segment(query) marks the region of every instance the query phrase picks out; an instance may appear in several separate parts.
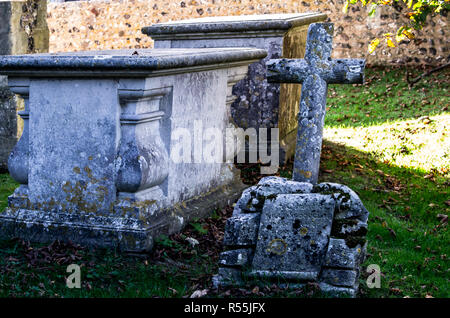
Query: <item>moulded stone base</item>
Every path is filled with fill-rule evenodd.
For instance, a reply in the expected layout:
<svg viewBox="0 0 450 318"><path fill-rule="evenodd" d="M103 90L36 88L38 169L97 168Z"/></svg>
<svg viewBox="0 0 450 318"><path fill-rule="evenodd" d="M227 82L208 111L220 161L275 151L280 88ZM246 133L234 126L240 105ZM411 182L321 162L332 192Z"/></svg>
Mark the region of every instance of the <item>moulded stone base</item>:
<svg viewBox="0 0 450 318"><path fill-rule="evenodd" d="M341 297L346 296L351 298L355 298L358 292L358 286L355 286L352 288L343 287L339 287L331 285L324 283L319 283L319 286L322 292L328 293L330 295L336 297Z"/></svg>
<svg viewBox="0 0 450 318"><path fill-rule="evenodd" d="M117 248L128 251L143 251L150 250L153 245L153 240L150 234L150 229L146 228L139 220L128 218L108 217L96 216L88 214L70 213L51 213L44 211L21 209L15 211L9 208L0 215L0 226L3 228L7 223L9 228L8 237L16 237L35 242L50 242L56 240L65 241L69 241L86 246L94 247L110 247ZM15 218L12 218L8 215L15 214Z"/></svg>
<svg viewBox="0 0 450 318"><path fill-rule="evenodd" d="M234 268L219 268L219 270L218 274L213 276L212 281L215 288L230 286L238 286L243 285L242 274L241 270Z"/></svg>
<svg viewBox="0 0 450 318"><path fill-rule="evenodd" d="M319 275L319 272L315 272L311 271L312 272L289 271L280 271L260 270L254 270L249 273L249 277L262 278L276 278L288 280L303 281L313 281L317 279Z"/></svg>
<svg viewBox="0 0 450 318"><path fill-rule="evenodd" d="M15 222L17 214L17 211L14 211L10 209L6 209L3 213L0 214L0 239L3 240L8 239L12 237L14 237L14 232Z"/></svg>
<svg viewBox="0 0 450 318"><path fill-rule="evenodd" d="M145 252L151 250L153 246L153 238L163 234L168 235L179 231L194 218L206 217L216 208L220 208L232 203L238 198L246 186L239 182L235 182L212 191L204 196L185 201L173 207L159 211L150 219L143 219L127 217L112 217L95 215L87 213L71 213L42 211L23 208L11 207L0 213L0 239L8 239L17 237L34 242L51 242L55 240L68 241L85 246L92 247L115 248L128 252Z"/></svg>

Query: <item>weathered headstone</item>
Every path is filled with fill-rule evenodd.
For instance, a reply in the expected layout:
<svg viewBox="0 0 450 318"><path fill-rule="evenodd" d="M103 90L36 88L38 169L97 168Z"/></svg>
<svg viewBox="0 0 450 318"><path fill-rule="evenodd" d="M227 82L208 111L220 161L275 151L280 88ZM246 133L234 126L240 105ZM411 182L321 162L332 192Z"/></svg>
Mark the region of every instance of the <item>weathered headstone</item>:
<svg viewBox="0 0 450 318"><path fill-rule="evenodd" d="M307 53L304 60L292 60L270 61L268 65L269 71L278 72L270 78L303 83L299 119L298 136L294 169L307 167L305 171L312 171L311 175L295 172L293 181L277 177L268 177L261 179L257 185L245 190L234 208L233 215L227 222L224 239L226 251L221 255L219 273L213 280L216 286L244 284L243 278L255 278L278 282L282 280L291 286L301 286L308 282L317 282L323 291L338 294L344 293L354 297L358 289L359 268L365 256L368 212L354 191L343 185L328 183L317 184L317 179L326 96L326 83L357 82L362 81L364 64L363 60L331 60L332 24L312 24L308 30ZM308 160L305 167L300 160Z"/></svg>
<svg viewBox="0 0 450 318"><path fill-rule="evenodd" d="M124 250L141 251L151 249L154 235L173 233L181 229L190 219L211 213L213 208L227 203L237 197L244 187L232 165L223 161L207 161L207 144L213 144L207 133L208 128L217 129L220 139L229 121L226 108L228 86L246 75L248 64L266 56L266 52L259 49L230 48L214 49L129 50L12 56L0 56L0 74L8 75L10 89L25 98L25 110L22 115L25 120L24 132L9 158L10 175L22 185L8 199L8 208L0 214L0 237L16 236L35 241L70 240L84 245L105 246L117 246ZM176 161L174 156L180 144L184 160ZM203 124L205 129L196 130L196 124Z"/></svg>
<svg viewBox="0 0 450 318"><path fill-rule="evenodd" d="M268 60L282 57L287 58L303 58L305 53L305 45L308 26L312 23L326 20L327 14L307 12L306 13L213 17L178 21L156 24L142 29L143 33L151 36L154 41L155 48L194 48L217 47L254 47L268 50L268 57L249 66L248 75L233 87L234 98L229 100L233 121L236 126L244 129L255 128L257 133L259 128L279 128L280 158L280 163L283 163L294 154L297 126L297 115L301 84L288 84L268 83L266 77L266 68L265 64ZM267 141L271 141L270 130Z"/></svg>
<svg viewBox="0 0 450 318"><path fill-rule="evenodd" d="M326 108L327 84L347 84L362 83L364 79L365 59L331 59L333 30L335 26L331 23L316 23L309 26L305 59L288 59L272 60L268 62L268 82L303 83L298 120L298 129L293 172L293 179L297 181L317 183L318 178L323 130Z"/></svg>
<svg viewBox="0 0 450 318"><path fill-rule="evenodd" d="M306 196L302 194L278 194L272 199L265 201L258 232L258 240L253 261L253 274L272 277L287 277L303 279L317 279L321 269L321 259L325 254L328 243L335 206L335 202L330 195L313 194Z"/></svg>
<svg viewBox="0 0 450 318"><path fill-rule="evenodd" d="M47 0L0 0L0 55L11 55L42 52L47 52L49 47L49 33L46 22L47 8ZM23 125L22 121L17 118L17 111L23 110L23 100L17 97L8 89L6 76L0 76L0 170L5 170L7 167L7 160L10 153L22 131Z"/></svg>

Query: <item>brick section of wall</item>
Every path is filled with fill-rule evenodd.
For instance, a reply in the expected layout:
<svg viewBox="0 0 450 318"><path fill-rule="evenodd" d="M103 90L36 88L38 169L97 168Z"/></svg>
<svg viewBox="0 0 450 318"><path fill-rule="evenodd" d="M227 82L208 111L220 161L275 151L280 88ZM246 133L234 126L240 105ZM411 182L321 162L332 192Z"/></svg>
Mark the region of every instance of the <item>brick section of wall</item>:
<svg viewBox="0 0 450 318"><path fill-rule="evenodd" d="M370 40L387 32L395 32L401 22L407 19L404 15L405 10L386 8L381 11L373 18L367 18L366 7L352 7L346 15L342 11L344 0L284 0L278 1L268 0L118 0L86 2L50 3L48 7L48 21L50 32L50 52L129 48L153 48L153 41L140 32L141 27L155 23L211 16L304 12L311 11L318 11L328 14L330 20L335 23L334 58L361 57L367 58L369 64L387 64L398 63L421 64L439 64L449 57L448 17L440 16L432 21L417 37L410 45L402 44L395 48L379 48L374 55L367 56L367 47Z"/></svg>

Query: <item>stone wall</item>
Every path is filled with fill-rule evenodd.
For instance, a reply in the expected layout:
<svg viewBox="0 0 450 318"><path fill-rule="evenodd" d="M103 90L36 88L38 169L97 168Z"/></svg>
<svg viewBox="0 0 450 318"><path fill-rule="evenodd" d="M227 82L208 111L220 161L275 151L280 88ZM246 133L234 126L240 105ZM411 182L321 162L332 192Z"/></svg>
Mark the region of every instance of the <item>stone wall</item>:
<svg viewBox="0 0 450 318"><path fill-rule="evenodd" d="M10 152L14 146L17 141L17 132L18 130L16 116L16 109L20 108L17 99L12 92L8 89L7 84L7 77L0 76L0 172L6 170L7 164L7 159Z"/></svg>
<svg viewBox="0 0 450 318"><path fill-rule="evenodd" d="M0 55L11 55L44 52L48 52L49 38L49 34L46 22L47 0L9 0L0 2ZM23 110L24 105L22 99L14 95L7 87L7 78L0 75L0 171L6 169L8 156L17 141L18 136L22 133L23 121L16 114L17 111Z"/></svg>
<svg viewBox="0 0 450 318"><path fill-rule="evenodd" d="M405 18L401 9L385 8L373 18L368 18L365 7L352 7L347 14L342 13L343 0L284 0L280 1L266 0L99 0L59 3L50 3L48 9L48 21L50 32L50 52L129 48L148 48L153 46L153 41L140 32L141 27L155 23L210 16L280 13L288 13L318 11L328 14L330 20L336 24L334 58L363 57L368 58L368 64L408 63L413 64L438 64L448 57L449 42L448 37L448 17L440 16L428 25L417 37L411 45L403 44L396 48L379 48L374 55L367 56L367 47L370 40L387 32L394 32Z"/></svg>

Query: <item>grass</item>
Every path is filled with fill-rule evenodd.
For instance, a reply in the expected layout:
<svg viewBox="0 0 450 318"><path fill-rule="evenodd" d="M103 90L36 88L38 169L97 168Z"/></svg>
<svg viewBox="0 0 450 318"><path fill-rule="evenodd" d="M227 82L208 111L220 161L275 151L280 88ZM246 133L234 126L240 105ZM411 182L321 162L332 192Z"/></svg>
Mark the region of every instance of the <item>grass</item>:
<svg viewBox="0 0 450 318"><path fill-rule="evenodd" d="M449 297L449 236L446 216L450 213L450 136L450 115L447 108L450 99L448 89L450 73L440 73L437 78L419 83L413 90L408 90L398 70L369 69L366 74L367 85L330 85L321 162L320 181L338 182L348 185L358 193L370 213L368 239L368 258L361 270L361 297ZM71 244L55 243L50 245L32 244L18 240L0 241L0 296L37 297L181 297L190 295L197 290L207 290L207 296L284 297L312 297L317 295L313 285L303 290L288 291L274 286L258 288L250 284L247 288L211 290L211 276L217 272L217 257L220 252L225 220L231 215L232 207L214 213L210 218L192 223L182 233L158 239L153 252L149 255L131 256L103 250L87 250ZM66 267L72 263L80 264L82 272L82 289L68 289L65 285ZM368 289L365 283L367 275L365 269L370 264L378 264L382 270L381 289ZM6 207L7 197L17 185L7 174L0 174L0 210ZM253 184L260 178L258 166L243 166L242 177ZM292 166L288 164L280 169L279 175L290 177ZM192 237L200 243L191 246Z"/></svg>
<svg viewBox="0 0 450 318"><path fill-rule="evenodd" d="M374 69L366 70L365 85L330 85L328 94L326 122L326 127L362 127L377 126L384 123L395 122L400 120L415 119L424 116L432 116L448 112L449 95L448 88L448 70L420 82L410 91L403 77L404 71L400 69Z"/></svg>
<svg viewBox="0 0 450 318"><path fill-rule="evenodd" d="M396 70L371 70L364 89L360 86L334 86L330 90L332 96L326 120L324 149L322 157L322 180L344 183L356 190L370 212L368 239L369 258L364 265L378 264L383 274L382 289L370 289L361 281L363 296L378 297L449 297L449 254L450 238L448 234L446 216L450 211L450 114L447 109L450 99L448 90L449 72L443 73L436 78L422 82L410 91Z"/></svg>
<svg viewBox="0 0 450 318"><path fill-rule="evenodd" d="M12 194L15 188L18 187L18 183L15 182L8 174L4 173L0 173L0 211L3 211L7 206L7 197L11 194Z"/></svg>

